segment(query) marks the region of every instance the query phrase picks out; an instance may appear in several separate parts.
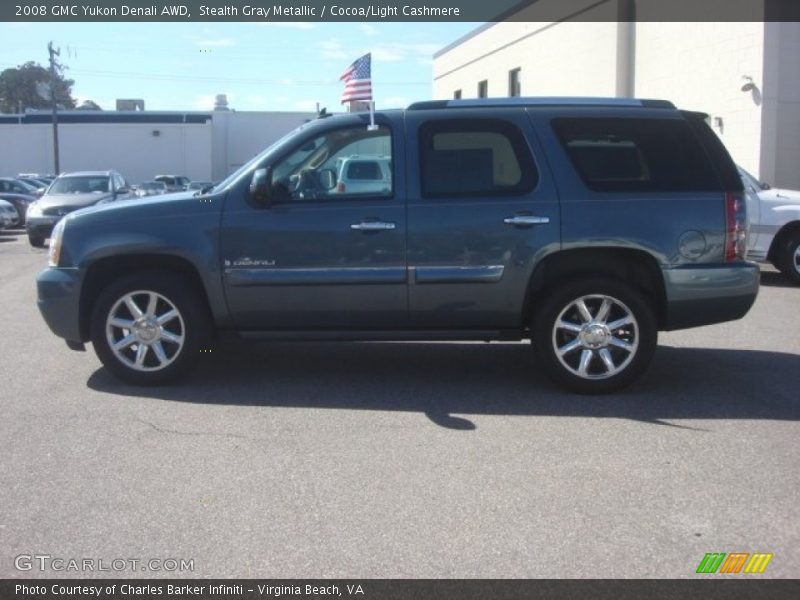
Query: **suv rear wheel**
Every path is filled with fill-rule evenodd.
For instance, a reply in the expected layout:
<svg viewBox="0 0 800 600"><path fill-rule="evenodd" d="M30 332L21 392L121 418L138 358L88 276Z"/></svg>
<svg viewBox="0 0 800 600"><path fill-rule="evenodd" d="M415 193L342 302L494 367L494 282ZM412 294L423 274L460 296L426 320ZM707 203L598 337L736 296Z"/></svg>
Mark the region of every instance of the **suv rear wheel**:
<svg viewBox="0 0 800 600"><path fill-rule="evenodd" d="M653 311L646 299L632 287L613 279L591 278L558 287L543 303L534 318L533 342L540 364L555 381L579 393L600 394L618 390L630 384L644 372L652 359L657 341L657 326Z"/></svg>
<svg viewBox="0 0 800 600"><path fill-rule="evenodd" d="M140 272L114 281L101 294L94 308L91 323L91 339L96 352L105 367L121 380L137 385L147 385L165 383L182 375L194 365L209 334L210 317L192 282L183 277L160 272Z"/></svg>

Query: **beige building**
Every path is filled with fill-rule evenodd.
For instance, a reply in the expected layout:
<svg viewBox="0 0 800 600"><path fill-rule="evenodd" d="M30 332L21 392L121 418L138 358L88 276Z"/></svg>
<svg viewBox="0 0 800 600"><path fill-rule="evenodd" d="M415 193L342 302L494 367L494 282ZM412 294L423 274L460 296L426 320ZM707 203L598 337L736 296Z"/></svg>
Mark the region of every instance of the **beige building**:
<svg viewBox="0 0 800 600"><path fill-rule="evenodd" d="M711 124L738 163L771 184L800 190L800 23L758 22L591 22L570 20L565 13L566 20L550 22L504 22L482 26L434 54L434 98L526 96L630 96L671 100L680 108L708 112ZM608 4L594 10L609 10ZM574 7L578 0L567 3Z"/></svg>

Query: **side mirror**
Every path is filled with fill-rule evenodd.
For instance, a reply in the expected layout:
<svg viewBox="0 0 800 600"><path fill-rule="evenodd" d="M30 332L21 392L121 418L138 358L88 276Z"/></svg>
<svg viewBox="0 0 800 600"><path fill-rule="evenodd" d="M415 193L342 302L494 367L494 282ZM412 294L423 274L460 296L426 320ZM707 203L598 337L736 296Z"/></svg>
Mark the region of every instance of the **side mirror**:
<svg viewBox="0 0 800 600"><path fill-rule="evenodd" d="M318 180L320 185L324 190L328 191L333 189L336 185L336 175L333 169L327 168L325 169L321 169L318 173Z"/></svg>
<svg viewBox="0 0 800 600"><path fill-rule="evenodd" d="M270 206L271 202L272 167L257 169L254 173L249 187L249 191L251 199L257 206L264 207Z"/></svg>
<svg viewBox="0 0 800 600"><path fill-rule="evenodd" d="M764 190L770 190L771 188L771 186L767 183L763 183L762 181L761 185L761 189Z"/></svg>
<svg viewBox="0 0 800 600"><path fill-rule="evenodd" d="M131 191L132 190L128 187L121 187L116 190L116 194L117 196L122 195L126 195L130 193Z"/></svg>

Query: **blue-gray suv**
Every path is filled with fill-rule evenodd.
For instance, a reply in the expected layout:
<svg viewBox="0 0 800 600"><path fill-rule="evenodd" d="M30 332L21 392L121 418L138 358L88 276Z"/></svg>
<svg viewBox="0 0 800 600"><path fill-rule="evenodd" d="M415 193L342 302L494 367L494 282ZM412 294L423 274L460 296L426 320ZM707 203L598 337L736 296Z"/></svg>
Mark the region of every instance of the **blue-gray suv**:
<svg viewBox="0 0 800 600"><path fill-rule="evenodd" d="M108 371L135 384L158 384L186 373L219 332L228 331L247 339L273 340L531 340L540 366L562 385L579 392L601 393L619 389L641 376L653 356L658 332L741 319L753 304L759 285L758 267L744 260L746 221L742 184L734 164L702 114L678 110L669 102L656 100L518 98L421 102L402 110L375 113L373 126L363 113L315 119L278 141L211 190L107 204L77 211L60 220L51 238L49 267L38 276L38 304L49 327L75 350L89 340ZM339 187L337 166L351 156L385 156L392 172L385 187Z"/></svg>

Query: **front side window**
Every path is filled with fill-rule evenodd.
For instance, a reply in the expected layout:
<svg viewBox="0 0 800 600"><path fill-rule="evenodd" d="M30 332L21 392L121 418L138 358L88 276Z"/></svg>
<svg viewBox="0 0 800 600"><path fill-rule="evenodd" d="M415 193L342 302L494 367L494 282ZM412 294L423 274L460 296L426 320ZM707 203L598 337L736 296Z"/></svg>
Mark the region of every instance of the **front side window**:
<svg viewBox="0 0 800 600"><path fill-rule="evenodd" d="M552 125L571 161L586 185L592 190L607 192L664 192L715 191L720 189L720 184L709 158L685 121L671 119L608 118L566 118L553 120Z"/></svg>
<svg viewBox="0 0 800 600"><path fill-rule="evenodd" d="M274 164L272 179L274 201L284 202L318 200L332 200L362 197L391 197L393 193L391 171L392 143L390 130L385 126L371 132L362 125L331 131L303 143Z"/></svg>
<svg viewBox="0 0 800 600"><path fill-rule="evenodd" d="M421 189L423 197L436 198L503 195L518 195L530 192L538 181L538 173L531 153L520 130L510 122L493 119L457 119L425 122L419 132L420 150Z"/></svg>

